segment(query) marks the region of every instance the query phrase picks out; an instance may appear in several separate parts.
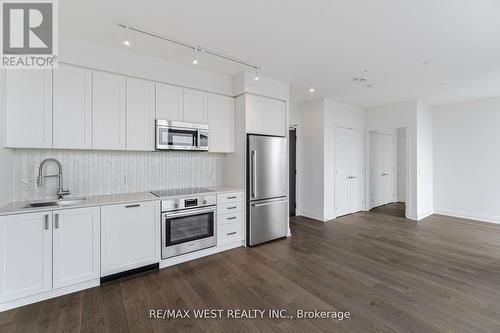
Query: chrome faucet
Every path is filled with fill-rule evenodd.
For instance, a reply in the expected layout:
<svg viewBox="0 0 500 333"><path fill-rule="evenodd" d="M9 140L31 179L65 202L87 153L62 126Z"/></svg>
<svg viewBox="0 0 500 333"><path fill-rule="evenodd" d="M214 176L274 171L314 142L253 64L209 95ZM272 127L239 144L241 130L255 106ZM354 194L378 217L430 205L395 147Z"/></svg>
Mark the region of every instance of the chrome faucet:
<svg viewBox="0 0 500 333"><path fill-rule="evenodd" d="M42 187L43 183L43 178L50 177L58 177L58 187L56 195L57 195L58 199L62 199L64 195L68 195L71 193L67 190L63 190L63 183L62 166L60 162L56 159L54 158L47 158L40 163L38 176L37 179L37 183L38 187ZM48 175L43 175L43 169L46 163L48 163L49 162L53 162L57 164L58 168L58 174Z"/></svg>

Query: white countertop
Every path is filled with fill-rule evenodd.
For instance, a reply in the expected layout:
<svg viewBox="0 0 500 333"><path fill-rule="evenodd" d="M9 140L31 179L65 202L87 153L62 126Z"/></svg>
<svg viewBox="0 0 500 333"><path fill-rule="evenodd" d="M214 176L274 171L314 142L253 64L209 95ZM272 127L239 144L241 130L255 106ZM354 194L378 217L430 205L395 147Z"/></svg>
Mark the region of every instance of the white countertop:
<svg viewBox="0 0 500 333"><path fill-rule="evenodd" d="M64 209L68 209L88 207L122 204L145 201L157 201L162 200L149 192L136 192L134 193L126 193L91 196L87 196L84 201L70 205L62 206L35 207L31 208L23 208L28 204L35 201L18 201L12 202L0 208L0 216L7 215L38 212L49 211ZM208 188L211 192L208 193L222 193L243 191L242 188L231 186L217 186ZM54 201L54 199L49 200L39 200L35 202L48 201ZM69 197L68 200L81 198L79 197Z"/></svg>

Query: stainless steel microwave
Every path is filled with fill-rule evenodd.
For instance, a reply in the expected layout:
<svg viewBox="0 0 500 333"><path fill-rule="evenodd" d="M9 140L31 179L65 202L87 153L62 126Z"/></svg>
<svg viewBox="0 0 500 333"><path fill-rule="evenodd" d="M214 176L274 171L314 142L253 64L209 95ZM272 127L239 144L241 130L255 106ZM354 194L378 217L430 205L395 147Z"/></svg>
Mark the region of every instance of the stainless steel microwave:
<svg viewBox="0 0 500 333"><path fill-rule="evenodd" d="M156 150L185 150L208 151L209 147L209 129L207 124L188 123L184 122L163 120L156 120Z"/></svg>

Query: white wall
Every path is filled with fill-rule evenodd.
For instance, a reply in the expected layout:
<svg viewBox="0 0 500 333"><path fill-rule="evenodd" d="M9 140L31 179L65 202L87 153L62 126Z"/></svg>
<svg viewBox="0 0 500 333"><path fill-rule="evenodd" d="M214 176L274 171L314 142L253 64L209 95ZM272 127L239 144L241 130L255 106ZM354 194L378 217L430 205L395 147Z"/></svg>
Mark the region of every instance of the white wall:
<svg viewBox="0 0 500 333"><path fill-rule="evenodd" d="M406 129L404 128L397 129L397 134L396 138L397 146L397 199L400 202L405 202L406 198L406 177L407 173L406 168L406 151L407 147L406 136Z"/></svg>
<svg viewBox="0 0 500 333"><path fill-rule="evenodd" d="M367 130L375 130L392 129L405 127L407 131L407 152L408 156L407 161L407 170L410 176L410 180L407 187L406 213L406 217L411 219L418 220L417 205L417 119L418 101L407 101L371 108L366 111L365 123ZM365 191L365 202L369 202L369 191L367 187ZM369 173L365 173L366 177L365 183L368 188L370 182L369 177ZM367 149L366 161L369 161L369 149ZM368 164L366 169L370 169Z"/></svg>
<svg viewBox="0 0 500 333"><path fill-rule="evenodd" d="M301 152L301 161L302 171L299 175L300 179L300 214L312 218L323 220L324 198L324 149L324 130L323 126L324 122L324 100L320 99L301 104L300 115L301 137L299 140L299 144Z"/></svg>
<svg viewBox="0 0 500 333"><path fill-rule="evenodd" d="M417 122L417 196L417 215L419 220L432 214L434 210L433 199L433 143L433 108L429 105L419 101L418 103Z"/></svg>
<svg viewBox="0 0 500 333"><path fill-rule="evenodd" d="M436 107L434 114L434 200L435 212L500 223L500 132L499 128L500 120L500 97L469 102Z"/></svg>

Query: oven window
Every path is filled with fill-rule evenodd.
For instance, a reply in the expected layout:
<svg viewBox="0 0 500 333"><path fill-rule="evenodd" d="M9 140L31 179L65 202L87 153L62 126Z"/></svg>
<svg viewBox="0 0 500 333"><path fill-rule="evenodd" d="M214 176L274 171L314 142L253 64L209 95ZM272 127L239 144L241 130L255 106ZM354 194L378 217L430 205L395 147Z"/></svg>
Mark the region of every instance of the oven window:
<svg viewBox="0 0 500 333"><path fill-rule="evenodd" d="M166 246L170 246L204 238L210 237L214 235L214 212L203 213L202 214L186 216L174 218L167 218L166 223Z"/></svg>

